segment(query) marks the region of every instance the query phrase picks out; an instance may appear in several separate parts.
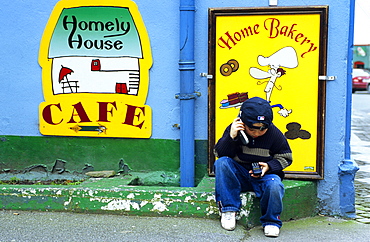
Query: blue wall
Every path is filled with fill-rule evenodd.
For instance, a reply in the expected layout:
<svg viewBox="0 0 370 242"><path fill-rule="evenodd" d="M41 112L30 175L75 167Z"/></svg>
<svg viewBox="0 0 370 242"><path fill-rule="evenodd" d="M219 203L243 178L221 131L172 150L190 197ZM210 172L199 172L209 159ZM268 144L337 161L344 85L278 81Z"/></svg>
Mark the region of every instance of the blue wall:
<svg viewBox="0 0 370 242"><path fill-rule="evenodd" d="M26 1L15 0L3 2L0 8L0 54L1 58L0 73L0 105L1 109L0 124L0 135L31 136L41 136L38 129L38 106L43 100L41 81L41 69L38 63L39 43L47 21L57 0L43 1L30 0ZM347 58L348 40L349 36L350 0L310 0L309 5L329 5L329 26L327 66L328 75L338 76L336 80L327 82L327 93L325 147L325 180L319 182L319 195L322 212L336 214L340 213L338 167L345 158L344 151L347 144L345 135L346 127L346 105L352 105L347 100L346 84L347 80L347 64L352 61ZM153 65L150 71L150 80L149 91L146 104L152 107L153 113L153 139L179 139L181 131L171 126L180 123L180 115L179 100L174 98L180 87L178 66L179 56L179 1L158 1L136 0L146 26L150 38L153 58ZM203 94L195 102L195 139L200 140L206 140L208 127L207 114L207 79L198 75L202 72L207 72L208 66L208 7L268 7L268 0L236 0L232 1L216 0L196 0L195 27L195 59L196 63L195 78L195 90ZM278 6L303 6L309 3L303 0L278 0Z"/></svg>

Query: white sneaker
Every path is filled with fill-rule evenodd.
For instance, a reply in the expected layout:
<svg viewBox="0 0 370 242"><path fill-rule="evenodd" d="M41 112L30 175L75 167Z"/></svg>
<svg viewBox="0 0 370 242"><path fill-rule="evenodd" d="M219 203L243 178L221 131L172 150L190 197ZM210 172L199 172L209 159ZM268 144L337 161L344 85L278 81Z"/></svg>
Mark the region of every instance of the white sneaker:
<svg viewBox="0 0 370 242"><path fill-rule="evenodd" d="M221 214L221 226L226 230L227 230L231 231L235 229L236 225L236 212L224 212L222 213Z"/></svg>
<svg viewBox="0 0 370 242"><path fill-rule="evenodd" d="M279 227L272 225L268 225L264 227L264 230L265 236L270 237L278 237L279 235Z"/></svg>

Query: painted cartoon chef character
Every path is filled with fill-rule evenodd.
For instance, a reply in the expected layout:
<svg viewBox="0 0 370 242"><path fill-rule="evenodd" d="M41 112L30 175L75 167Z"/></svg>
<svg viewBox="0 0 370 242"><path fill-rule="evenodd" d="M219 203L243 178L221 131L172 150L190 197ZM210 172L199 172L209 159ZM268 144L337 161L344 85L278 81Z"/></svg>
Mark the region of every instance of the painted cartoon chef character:
<svg viewBox="0 0 370 242"><path fill-rule="evenodd" d="M254 67L250 67L250 74L253 78L261 80L262 79L268 79L268 81L262 82L259 81L256 83L261 84L267 82L264 91L266 94L266 99L269 103L274 87L281 91L281 86L277 87L276 84L277 79L286 73L281 67L290 68L296 68L298 65L298 60L296 52L293 47L284 47L268 57L265 57L261 55L257 58L259 66L268 66L271 68L267 71L264 71L258 68ZM292 109L288 110L280 104L276 104L271 107L279 107L280 109L278 112L281 116L286 117L292 112Z"/></svg>

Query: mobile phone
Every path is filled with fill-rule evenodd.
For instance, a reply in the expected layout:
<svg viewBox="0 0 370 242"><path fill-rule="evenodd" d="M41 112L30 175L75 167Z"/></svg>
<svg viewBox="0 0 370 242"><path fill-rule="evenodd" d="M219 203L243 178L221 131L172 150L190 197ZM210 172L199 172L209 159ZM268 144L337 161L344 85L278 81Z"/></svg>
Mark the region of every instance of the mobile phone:
<svg viewBox="0 0 370 242"><path fill-rule="evenodd" d="M257 163L259 162L256 162L252 163L252 171L254 175L260 175L262 174L262 170L259 164Z"/></svg>
<svg viewBox="0 0 370 242"><path fill-rule="evenodd" d="M243 130L240 130L239 132L239 136L243 144L243 145L247 145L249 143L249 139L248 138Z"/></svg>
<svg viewBox="0 0 370 242"><path fill-rule="evenodd" d="M243 130L240 130L239 132L239 136L243 144L243 145L247 145L249 142L249 140L247 136ZM238 117L240 118L241 114L241 112L240 110Z"/></svg>

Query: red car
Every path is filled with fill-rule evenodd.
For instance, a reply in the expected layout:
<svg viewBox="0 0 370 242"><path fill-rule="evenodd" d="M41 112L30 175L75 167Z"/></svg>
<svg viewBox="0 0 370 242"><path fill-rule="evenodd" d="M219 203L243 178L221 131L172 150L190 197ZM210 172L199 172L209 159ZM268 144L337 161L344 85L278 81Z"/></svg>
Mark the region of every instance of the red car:
<svg viewBox="0 0 370 242"><path fill-rule="evenodd" d="M370 74L368 70L360 69L353 69L352 76L352 93L354 93L356 91L366 91L370 92Z"/></svg>

